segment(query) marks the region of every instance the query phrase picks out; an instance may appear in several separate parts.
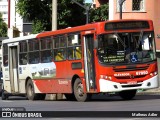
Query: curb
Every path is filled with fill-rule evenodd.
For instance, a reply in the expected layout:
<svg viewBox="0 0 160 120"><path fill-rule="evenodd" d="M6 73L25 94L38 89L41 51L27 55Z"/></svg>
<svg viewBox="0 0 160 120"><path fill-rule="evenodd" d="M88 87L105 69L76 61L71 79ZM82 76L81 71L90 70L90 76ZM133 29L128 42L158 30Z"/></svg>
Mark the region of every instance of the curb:
<svg viewBox="0 0 160 120"><path fill-rule="evenodd" d="M144 91L142 90L143 91L139 91L138 90L137 95L160 95L160 88L155 88L157 89L152 89Z"/></svg>

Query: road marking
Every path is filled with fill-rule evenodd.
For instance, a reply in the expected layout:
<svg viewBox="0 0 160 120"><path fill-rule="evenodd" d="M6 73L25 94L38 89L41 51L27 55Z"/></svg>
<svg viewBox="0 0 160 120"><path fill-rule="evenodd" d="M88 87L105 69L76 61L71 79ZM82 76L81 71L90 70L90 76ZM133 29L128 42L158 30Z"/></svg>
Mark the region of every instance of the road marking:
<svg viewBox="0 0 160 120"><path fill-rule="evenodd" d="M4 100L1 102L14 102L12 101L6 100L4 101Z"/></svg>

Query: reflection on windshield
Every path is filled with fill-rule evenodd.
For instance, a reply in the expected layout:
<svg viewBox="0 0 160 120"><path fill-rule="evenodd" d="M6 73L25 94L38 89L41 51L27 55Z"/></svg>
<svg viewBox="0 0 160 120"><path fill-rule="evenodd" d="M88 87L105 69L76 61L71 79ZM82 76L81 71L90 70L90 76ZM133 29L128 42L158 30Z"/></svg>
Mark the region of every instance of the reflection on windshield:
<svg viewBox="0 0 160 120"><path fill-rule="evenodd" d="M117 63L133 63L144 62L148 62L156 59L155 52L154 36L153 32L146 32L140 31L142 32L130 33L116 33L99 35L98 40L98 53L99 61L102 63L107 63L111 64L116 62Z"/></svg>

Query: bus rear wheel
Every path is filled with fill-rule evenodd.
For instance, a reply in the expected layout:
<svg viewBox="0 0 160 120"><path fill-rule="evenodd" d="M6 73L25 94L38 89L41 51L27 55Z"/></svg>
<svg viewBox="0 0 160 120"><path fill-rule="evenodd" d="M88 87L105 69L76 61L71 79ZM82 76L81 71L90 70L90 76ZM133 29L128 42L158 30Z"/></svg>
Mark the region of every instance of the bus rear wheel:
<svg viewBox="0 0 160 120"><path fill-rule="evenodd" d="M122 99L126 100L130 100L134 98L136 94L137 90L128 90L126 91L121 91L119 94Z"/></svg>
<svg viewBox="0 0 160 120"><path fill-rule="evenodd" d="M74 95L77 101L81 102L88 101L90 98L91 97L90 94L84 93L83 85L81 80L78 78L77 78L74 83Z"/></svg>
<svg viewBox="0 0 160 120"><path fill-rule="evenodd" d="M34 87L32 80L29 80L27 83L26 90L27 94L27 98L30 100L36 100L37 98L37 94L35 94Z"/></svg>

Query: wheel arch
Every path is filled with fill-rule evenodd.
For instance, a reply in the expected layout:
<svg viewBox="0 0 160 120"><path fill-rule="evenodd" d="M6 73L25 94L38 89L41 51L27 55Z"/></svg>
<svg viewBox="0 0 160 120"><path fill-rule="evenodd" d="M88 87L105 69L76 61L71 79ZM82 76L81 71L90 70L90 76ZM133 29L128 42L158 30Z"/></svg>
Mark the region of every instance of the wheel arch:
<svg viewBox="0 0 160 120"><path fill-rule="evenodd" d="M74 75L73 76L71 82L72 94L73 92L73 90L74 84L77 78L81 78L76 74Z"/></svg>

